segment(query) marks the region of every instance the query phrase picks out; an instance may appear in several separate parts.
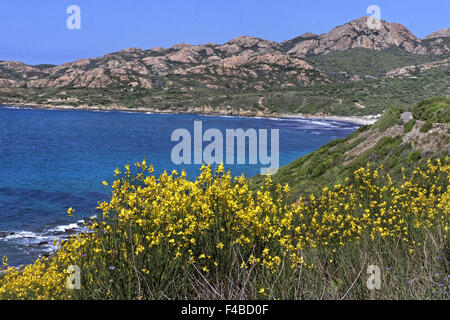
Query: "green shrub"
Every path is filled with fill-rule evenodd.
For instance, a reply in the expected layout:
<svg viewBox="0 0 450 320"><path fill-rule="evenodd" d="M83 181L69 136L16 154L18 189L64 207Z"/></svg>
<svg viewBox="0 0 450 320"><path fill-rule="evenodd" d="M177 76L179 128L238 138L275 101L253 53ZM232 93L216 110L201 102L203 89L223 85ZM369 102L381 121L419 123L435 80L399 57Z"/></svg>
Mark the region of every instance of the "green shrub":
<svg viewBox="0 0 450 320"><path fill-rule="evenodd" d="M420 129L420 132L425 133L427 132L432 128L433 124L430 120L427 120L422 126Z"/></svg>
<svg viewBox="0 0 450 320"><path fill-rule="evenodd" d="M410 132L413 128L416 122L416 120L414 119L412 119L404 125L404 131L405 133Z"/></svg>
<svg viewBox="0 0 450 320"><path fill-rule="evenodd" d="M428 99L421 102L414 107L413 107L412 111L414 118L424 121L428 121L440 123L450 123L450 98L431 98L433 99Z"/></svg>
<svg viewBox="0 0 450 320"><path fill-rule="evenodd" d="M379 129L380 132L384 132L389 128L399 123L400 118L402 111L403 113L403 108L393 107L389 109L388 109L384 115L374 124L374 127Z"/></svg>
<svg viewBox="0 0 450 320"><path fill-rule="evenodd" d="M377 155L382 156L386 156L390 151L398 149L397 148L402 141L401 137L395 137L387 136L382 138L375 144L374 151Z"/></svg>
<svg viewBox="0 0 450 320"><path fill-rule="evenodd" d="M391 168L395 168L393 167L397 166L399 158L397 157L399 156L394 156L391 160L389 164L390 169Z"/></svg>
<svg viewBox="0 0 450 320"><path fill-rule="evenodd" d="M408 162L413 162L418 161L421 157L421 153L419 151L415 150L409 154L408 158Z"/></svg>

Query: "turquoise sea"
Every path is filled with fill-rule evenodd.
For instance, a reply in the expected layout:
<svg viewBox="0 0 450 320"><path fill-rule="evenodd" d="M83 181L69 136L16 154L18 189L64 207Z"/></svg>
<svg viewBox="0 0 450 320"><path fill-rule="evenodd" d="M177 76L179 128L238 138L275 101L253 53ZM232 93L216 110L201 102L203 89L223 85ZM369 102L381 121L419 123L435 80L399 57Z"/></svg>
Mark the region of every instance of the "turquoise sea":
<svg viewBox="0 0 450 320"><path fill-rule="evenodd" d="M183 128L193 131L194 121L202 121L203 129L216 128L225 133L225 129L279 129L279 165L285 165L333 140L345 137L356 130L358 126L352 123L312 119L286 118L278 119L206 116L188 114L178 115L118 112L73 111L43 110L0 106L0 258L6 254L11 265L18 265L32 262L41 255L51 253L53 239L67 237L70 233L82 231L82 221L96 214L95 208L98 202L109 199L111 189L102 185L102 180L113 181L115 168L141 161L145 158L147 162L154 164L156 174L168 171L185 169L190 178L194 178L199 172L200 165L175 165L171 160L171 151L177 143L170 140L174 129ZM253 176L260 173L261 164L251 165L247 163L242 165L226 165L233 175ZM77 210L72 219L66 213L68 206Z"/></svg>

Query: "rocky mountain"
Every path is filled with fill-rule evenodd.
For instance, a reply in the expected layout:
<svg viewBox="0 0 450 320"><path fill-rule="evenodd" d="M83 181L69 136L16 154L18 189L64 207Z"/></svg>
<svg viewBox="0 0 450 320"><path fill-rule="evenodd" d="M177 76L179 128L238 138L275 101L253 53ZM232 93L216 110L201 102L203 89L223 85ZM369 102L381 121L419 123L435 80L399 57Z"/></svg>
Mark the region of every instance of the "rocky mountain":
<svg viewBox="0 0 450 320"><path fill-rule="evenodd" d="M397 23L382 21L380 30L368 28L368 17L363 17L333 29L327 33L320 35L306 33L299 37L281 43L245 36L234 39L222 45L213 44L193 45L182 43L169 48L155 48L148 50L131 48L97 58L80 60L58 66L42 68L25 65L19 62L0 62L0 87L18 87L39 88L43 87L104 88L120 85L150 89L159 84L153 77L177 75L178 81L182 82L193 75L199 75L198 85L221 89L225 84L237 88L249 81L253 81L252 87L262 89L277 86L281 88L301 84L325 83L330 81L326 76L303 60L307 56L324 54L356 48L366 48L376 50L381 50L392 47L398 47L407 52L418 54L442 54L450 52L449 46L438 47L434 41L426 45L405 27ZM448 34L448 28L430 35L426 39L439 39ZM166 85L170 89L172 81L167 81Z"/></svg>
<svg viewBox="0 0 450 320"><path fill-rule="evenodd" d="M134 107L176 111L180 108L210 110L216 108L231 110L237 106L242 110L257 109L259 113L277 109L280 104L290 104L282 109L295 110L295 105L306 106L333 101L342 104L347 100L328 96L336 93L335 89L327 90L323 86L352 82L370 81L377 79L407 76L413 71L422 72L449 68L447 61L450 51L450 38L445 28L421 40L400 24L381 21L381 28L377 30L368 28L368 17L362 17L319 35L308 33L282 43L246 36L240 37L223 44L192 45L181 43L168 48L159 47L146 50L131 48L91 59L84 59L56 66L52 65L31 66L15 61L0 61L0 103L79 106ZM434 95L443 92L446 96L446 81L439 80L442 76L432 76L433 81L440 81L438 90L432 89L429 93ZM305 92L306 96L292 100L289 90ZM316 86L315 92L321 96L312 98L307 88ZM349 109L329 105L328 111ZM367 101L358 100L356 105L366 105ZM380 83L378 87L389 88L388 84ZM273 96L267 97L268 92L278 92ZM355 101L349 104L355 106Z"/></svg>
<svg viewBox="0 0 450 320"><path fill-rule="evenodd" d="M443 49L437 48L433 45L426 45L404 26L398 23L391 23L381 20L380 29L373 29L369 28L368 17L362 17L358 19L337 27L327 33L320 35L316 35L308 33L292 40L286 41L281 44L288 54L300 57L323 54L338 51L343 51L354 48L366 48L376 50L381 50L393 47L398 47L407 52L419 54L442 54L450 52L450 47L447 46Z"/></svg>
<svg viewBox="0 0 450 320"><path fill-rule="evenodd" d="M43 88L41 87L104 88L115 86L138 87L148 89L161 85L157 77L176 76L178 84L186 81L190 86L194 85L218 88L225 86L233 86L238 87L250 82L254 82L253 86L262 88L275 85L285 86L329 81L326 76L301 59L293 56L287 55L277 43L261 39L248 37L241 37L220 45L213 44L199 45L179 44L167 49L157 48L146 50L131 48L97 58L80 60L75 62L42 69L17 62L0 62L0 86L11 87ZM169 89L174 86L171 80L165 79L164 87ZM197 79L192 81L192 76Z"/></svg>

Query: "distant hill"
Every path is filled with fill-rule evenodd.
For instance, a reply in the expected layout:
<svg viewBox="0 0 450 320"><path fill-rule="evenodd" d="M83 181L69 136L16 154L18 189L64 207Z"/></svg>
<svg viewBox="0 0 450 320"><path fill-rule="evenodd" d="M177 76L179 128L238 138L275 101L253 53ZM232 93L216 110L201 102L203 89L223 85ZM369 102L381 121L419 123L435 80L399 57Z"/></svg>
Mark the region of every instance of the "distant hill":
<svg viewBox="0 0 450 320"><path fill-rule="evenodd" d="M332 29L327 33L319 35L309 33L281 43L245 36L234 39L224 44L191 45L183 43L167 48L154 48L147 50L131 48L91 59L84 59L58 66L48 65L31 66L15 61L0 61L0 103L25 104L61 106L118 108L146 108L153 111L194 112L229 114L264 115L283 112L344 114L377 113L383 112L388 105L383 100L390 99L393 104L407 105L432 96L450 96L448 80L442 81L442 75L448 74L448 59L450 55L450 38L445 28L421 40L400 24L382 21L380 30L369 29L366 16ZM412 87L419 87L418 93L413 98L400 87L410 87L411 77L418 79ZM373 106L372 91L381 97L379 106Z"/></svg>

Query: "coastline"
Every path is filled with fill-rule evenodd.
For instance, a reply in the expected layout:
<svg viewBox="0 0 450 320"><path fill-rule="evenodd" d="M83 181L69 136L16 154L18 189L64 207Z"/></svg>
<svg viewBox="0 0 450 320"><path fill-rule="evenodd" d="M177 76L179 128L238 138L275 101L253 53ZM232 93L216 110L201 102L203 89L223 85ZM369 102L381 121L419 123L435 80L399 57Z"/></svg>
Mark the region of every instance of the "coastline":
<svg viewBox="0 0 450 320"><path fill-rule="evenodd" d="M169 114L196 114L214 116L230 116L256 118L289 118L312 119L329 120L347 122L353 123L359 125L371 125L377 121L381 116L381 114L364 116L342 116L323 114L303 114L265 113L261 111L257 111L240 109L239 110L231 109L219 111L215 111L208 107L201 107L184 109L167 109L163 110L156 108L146 108L140 107L134 108L130 108L118 106L95 106L81 105L76 107L69 105L30 104L1 102L0 106L8 106L23 109L28 108L46 110L61 110L96 111L109 112L114 111L136 113Z"/></svg>

